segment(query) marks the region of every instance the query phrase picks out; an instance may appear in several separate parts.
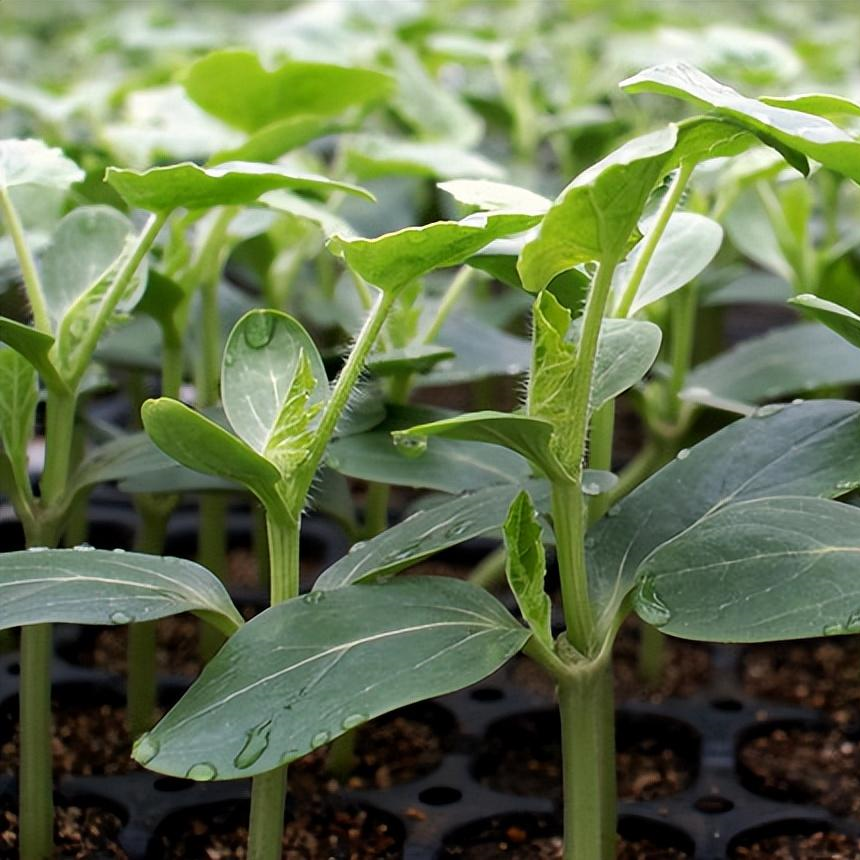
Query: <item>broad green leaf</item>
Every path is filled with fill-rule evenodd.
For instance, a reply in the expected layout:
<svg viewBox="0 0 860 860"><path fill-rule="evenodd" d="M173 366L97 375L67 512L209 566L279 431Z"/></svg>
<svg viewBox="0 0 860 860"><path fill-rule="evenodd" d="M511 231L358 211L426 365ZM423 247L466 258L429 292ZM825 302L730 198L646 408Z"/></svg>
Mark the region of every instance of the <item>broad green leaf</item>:
<svg viewBox="0 0 860 860"><path fill-rule="evenodd" d="M736 156L755 146L760 146L759 138L739 127L735 123L712 116L701 116L688 119L678 123L678 139L673 155L673 161L679 164L695 165L714 158L724 158Z"/></svg>
<svg viewBox="0 0 860 860"><path fill-rule="evenodd" d="M384 291L396 291L434 269L460 264L497 237L526 230L539 216L485 215L477 220L435 222L421 227L410 227L372 239L335 236L329 240L328 246L332 252L344 258L347 265L370 283Z"/></svg>
<svg viewBox="0 0 860 860"><path fill-rule="evenodd" d="M685 400L706 405L719 405L742 414L750 412L752 406L823 388L856 383L860 378L860 352L836 333L816 323L801 323L778 329L740 344L727 352L697 366L687 377L686 386L681 395Z"/></svg>
<svg viewBox="0 0 860 860"><path fill-rule="evenodd" d="M55 339L50 335L10 319L0 317L0 341L6 344L25 358L37 370L47 387L60 391L66 391L66 386L51 359L50 355Z"/></svg>
<svg viewBox="0 0 860 860"><path fill-rule="evenodd" d="M199 780L240 778L266 772L298 758L368 720L399 707L475 683L497 669L524 645L530 634L485 590L451 578L414 578L385 584L353 586L293 599L265 611L230 638L187 693L156 727L137 741L133 755L150 770Z"/></svg>
<svg viewBox="0 0 860 860"><path fill-rule="evenodd" d="M439 363L455 357L455 353L449 348L432 344L413 344L402 348L389 350L371 355L367 361L366 366L368 370L378 376L386 376L415 373L424 374L428 372Z"/></svg>
<svg viewBox="0 0 860 860"><path fill-rule="evenodd" d="M764 269L775 274L785 280L791 282L795 276L793 269L780 245L760 198L750 187L742 192L724 217L723 221L728 237L732 243L741 253Z"/></svg>
<svg viewBox="0 0 860 860"><path fill-rule="evenodd" d="M211 167L204 167L188 162L141 171L109 167L104 178L130 206L156 212L168 212L179 207L190 209L204 209L222 205L240 205L252 203L264 193L281 188L304 190L320 193L337 190L373 200L373 195L357 186L282 166L238 161L224 163Z"/></svg>
<svg viewBox="0 0 860 860"><path fill-rule="evenodd" d="M441 436L445 438L498 445L516 452L537 466L549 477L555 480L570 480L565 468L555 455L552 444L553 426L548 420L517 413L495 412L490 410L460 415L447 419L416 425L407 429L391 433L396 446L419 449L427 445L427 436Z"/></svg>
<svg viewBox="0 0 860 860"><path fill-rule="evenodd" d="M261 197L259 202L279 212L284 212L301 219L312 222L318 226L326 237L338 234L348 237L355 235L355 231L348 222L323 205L291 192L282 190L268 192Z"/></svg>
<svg viewBox="0 0 860 860"><path fill-rule="evenodd" d="M798 94L782 97L761 97L760 101L767 105L774 107L784 108L825 117L860 117L860 105L846 97L830 94Z"/></svg>
<svg viewBox="0 0 860 860"><path fill-rule="evenodd" d="M0 347L0 441L13 469L18 483L29 480L27 473L27 446L33 434L39 394L36 371L28 361L16 351L8 347Z"/></svg>
<svg viewBox="0 0 860 860"><path fill-rule="evenodd" d="M774 408L734 423L690 449L681 451L676 459L630 493L589 531L589 558L590 588L595 604L601 608L601 625L608 625L635 582L640 566L656 549L722 507L740 502L780 495L837 496L860 484L860 405L844 401L820 400Z"/></svg>
<svg viewBox="0 0 860 860"><path fill-rule="evenodd" d="M347 170L359 180L365 180L391 175L408 175L441 179L467 177L498 179L504 175L503 169L497 164L478 154L451 144L440 142L427 143L378 135L363 134L350 137L346 148L345 162Z"/></svg>
<svg viewBox="0 0 860 860"><path fill-rule="evenodd" d="M182 465L193 470L235 481L249 488L264 502L272 501L280 475L275 466L245 443L209 419L179 402L167 397L145 401L141 414L146 432L163 452Z"/></svg>
<svg viewBox="0 0 860 860"><path fill-rule="evenodd" d="M670 168L672 152L677 140L677 126L669 126L658 131L631 140L575 178L559 196L542 221L538 236L525 246L518 267L524 287L531 292L537 292L549 284L555 276L581 263L621 257L633 234L647 199L656 184Z"/></svg>
<svg viewBox="0 0 860 860"><path fill-rule="evenodd" d="M768 144L788 148L856 181L860 181L860 143L828 120L814 114L767 104L763 101L745 97L682 60L646 69L625 81L620 85L629 92L654 92L673 96L691 102L698 107L711 110L751 130Z"/></svg>
<svg viewBox="0 0 860 860"><path fill-rule="evenodd" d="M329 386L324 366L314 343L301 324L291 317L278 311L257 309L249 312L241 318L232 331L225 348L222 369L222 398L226 415L237 435L264 457L285 466L294 459L286 450L291 440L301 448L300 438L307 442L311 420L329 397ZM301 427L292 423L301 418ZM294 432L283 434L290 426Z"/></svg>
<svg viewBox="0 0 860 860"><path fill-rule="evenodd" d="M58 223L50 243L41 256L39 264L48 312L55 331L70 308L114 265L125 249L129 240L136 238L134 227L124 215L114 208L100 205L79 207L73 210ZM141 295L147 281L145 264L134 276L125 295L117 306L117 311L124 312L134 307Z"/></svg>
<svg viewBox="0 0 860 860"><path fill-rule="evenodd" d="M50 147L38 139L7 139L0 142L0 189L7 190L23 186L33 186L66 190L74 183L84 180L84 173L76 164L65 156L59 148Z"/></svg>
<svg viewBox="0 0 860 860"><path fill-rule="evenodd" d="M220 581L207 570L192 562L174 558L79 547L63 550L41 548L0 554L0 629L40 623L64 623L106 625L120 625L157 619L188 611L197 613L229 636L242 626L243 621Z"/></svg>
<svg viewBox="0 0 860 860"><path fill-rule="evenodd" d="M531 499L526 491L521 491L511 505L503 529L507 553L506 572L508 581L524 619L537 638L552 651L553 645L551 625L551 601L544 587L546 572L546 560L541 529Z"/></svg>
<svg viewBox="0 0 860 860"><path fill-rule="evenodd" d="M498 210L542 215L552 206L552 201L541 195L523 188L489 180L475 179L460 179L438 183L438 187L452 196L460 203L486 211L494 211Z"/></svg>
<svg viewBox="0 0 860 860"><path fill-rule="evenodd" d="M286 153L332 131L334 126L329 118L315 115L301 115L276 121L256 131L244 142L238 146L218 152L209 159L209 165L232 161L273 162Z"/></svg>
<svg viewBox="0 0 860 860"><path fill-rule="evenodd" d="M683 287L700 274L713 260L720 248L723 236L722 227L715 221L702 215L684 212L676 212L671 216L663 234L649 262L630 309L629 316L633 316L640 310ZM625 261L616 268L613 277L613 291L618 298L623 296L627 285L641 255L642 247L640 243L630 254ZM644 232L647 237L647 227Z"/></svg>
<svg viewBox="0 0 860 860"><path fill-rule="evenodd" d="M807 314L830 328L855 347L860 347L860 317L852 311L836 303L808 294L803 294L790 299L790 303L803 308Z"/></svg>
<svg viewBox="0 0 860 860"><path fill-rule="evenodd" d="M857 561L860 554L860 510L852 506L822 499L797 497L774 497L742 502L719 509L656 550L640 567L640 580L634 598L636 610L644 620L675 636L712 642L761 642L860 632L860 580L857 576Z"/></svg>
<svg viewBox="0 0 860 860"><path fill-rule="evenodd" d="M271 71L264 68L255 52L238 49L228 49L211 53L192 64L184 73L182 82L189 96L208 113L235 127L247 132L255 132L276 121L301 115L333 116L354 105L360 105L380 99L390 92L392 81L388 75L367 69L291 60Z"/></svg>
<svg viewBox="0 0 860 860"><path fill-rule="evenodd" d="M498 529L503 525L509 507L519 491L525 487L541 511L549 509L550 489L548 482L536 480L523 484L494 484L463 494L434 506L422 509L368 541L354 545L350 552L321 574L314 583L314 590L332 590L378 577L391 576L443 550Z"/></svg>

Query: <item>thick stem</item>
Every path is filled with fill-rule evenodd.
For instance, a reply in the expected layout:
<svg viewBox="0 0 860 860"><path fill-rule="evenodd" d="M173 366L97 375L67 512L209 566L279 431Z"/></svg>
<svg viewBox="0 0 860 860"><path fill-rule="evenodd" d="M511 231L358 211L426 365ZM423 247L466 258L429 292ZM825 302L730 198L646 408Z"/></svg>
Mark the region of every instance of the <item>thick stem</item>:
<svg viewBox="0 0 860 860"><path fill-rule="evenodd" d="M73 394L56 392L49 390L46 406L45 451L45 465L40 485L41 507L48 508L60 504L65 496L73 451L74 429L76 398Z"/></svg>
<svg viewBox="0 0 860 860"><path fill-rule="evenodd" d="M656 627L642 622L640 626L640 638L637 668L637 672L641 681L649 688L657 687L663 675L666 657L666 637Z"/></svg>
<svg viewBox="0 0 860 860"><path fill-rule="evenodd" d="M166 338L162 348L161 396L179 399L183 376L183 354L182 343L169 342Z"/></svg>
<svg viewBox="0 0 860 860"><path fill-rule="evenodd" d="M562 759L564 783L564 860L612 860L615 856L615 807L616 799L614 739L614 720L611 715L612 701L611 661L607 650L596 662L584 665L559 681L558 690L562 737Z"/></svg>

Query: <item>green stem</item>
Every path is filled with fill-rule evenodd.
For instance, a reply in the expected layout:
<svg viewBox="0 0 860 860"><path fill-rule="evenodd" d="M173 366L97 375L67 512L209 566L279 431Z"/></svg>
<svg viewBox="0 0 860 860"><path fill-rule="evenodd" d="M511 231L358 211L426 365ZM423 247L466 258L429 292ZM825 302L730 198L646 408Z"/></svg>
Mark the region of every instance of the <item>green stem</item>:
<svg viewBox="0 0 860 860"><path fill-rule="evenodd" d="M181 342L175 342L165 339L162 347L161 396L179 399L183 376L183 350Z"/></svg>
<svg viewBox="0 0 860 860"><path fill-rule="evenodd" d="M199 517L197 561L225 583L227 578L227 541L225 525L227 499L221 494L212 493L201 496L199 503ZM201 624L199 630L199 644L200 654L204 661L211 659L224 642L224 636L210 624Z"/></svg>
<svg viewBox="0 0 860 860"><path fill-rule="evenodd" d="M673 423L677 422L680 412L679 395L685 383L688 371L692 364L694 335L696 320L697 292L694 284L690 284L669 297L671 317L671 374L666 391L667 395L666 414L667 420Z"/></svg>
<svg viewBox="0 0 860 860"><path fill-rule="evenodd" d="M589 451L589 467L594 470L611 471L612 467L613 444L615 417L615 400L610 400L592 415ZM609 506L609 494L605 493L589 499L588 510L589 522L594 522L601 518Z"/></svg>
<svg viewBox="0 0 860 860"><path fill-rule="evenodd" d="M608 495L610 506L624 497L661 466L670 459L671 455L666 455L663 445L652 438L636 455L619 474L619 479Z"/></svg>
<svg viewBox="0 0 860 860"><path fill-rule="evenodd" d="M505 566L507 558L506 546L502 545L483 558L473 569L468 578L469 583L486 589L490 589L505 579Z"/></svg>
<svg viewBox="0 0 860 860"><path fill-rule="evenodd" d="M637 672L640 679L648 688L654 688L658 686L663 675L666 657L666 637L657 628L640 621L640 639L638 657Z"/></svg>
<svg viewBox="0 0 860 860"><path fill-rule="evenodd" d="M387 528L388 520L388 508L390 493L388 484L370 482L366 494L364 523L362 533L362 539L367 540L381 533Z"/></svg>
<svg viewBox="0 0 860 860"><path fill-rule="evenodd" d="M73 451L74 429L76 398L74 394L49 390L46 403L45 454L45 465L40 485L40 505L43 509L62 505L66 492Z"/></svg>
<svg viewBox="0 0 860 860"><path fill-rule="evenodd" d="M685 161L678 170L645 239L640 253L615 313L615 317L628 317L637 292L659 242L674 211L679 203L695 165Z"/></svg>
<svg viewBox="0 0 860 860"><path fill-rule="evenodd" d="M8 191L0 186L0 207L20 265L25 289L32 313L35 329L45 333L52 333L52 329L42 284L32 252L26 239L26 234Z"/></svg>
<svg viewBox="0 0 860 860"><path fill-rule="evenodd" d="M424 345L434 343L448 317L456 304L475 276L476 270L469 266L464 265L459 269L442 298L436 310L434 317L424 335L423 340Z"/></svg>
<svg viewBox="0 0 860 860"><path fill-rule="evenodd" d="M612 860L615 856L615 799L614 720L609 712L612 705L612 685L611 662L607 652L594 662L582 666L559 680L558 693L562 734L562 759L564 782L564 860Z"/></svg>
<svg viewBox="0 0 860 860"><path fill-rule="evenodd" d="M269 560L267 516L264 508L260 505L255 505L253 512L253 533L252 533L254 557L257 563L258 584L265 590L270 590L270 565Z"/></svg>

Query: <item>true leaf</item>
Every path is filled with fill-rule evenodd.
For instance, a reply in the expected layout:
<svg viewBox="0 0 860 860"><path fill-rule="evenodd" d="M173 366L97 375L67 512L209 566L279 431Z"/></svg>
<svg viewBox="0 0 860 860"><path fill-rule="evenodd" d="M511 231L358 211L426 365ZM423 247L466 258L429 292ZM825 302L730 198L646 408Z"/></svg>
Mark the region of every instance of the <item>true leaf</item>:
<svg viewBox="0 0 860 860"><path fill-rule="evenodd" d="M803 308L806 313L837 333L855 347L860 347L860 317L852 311L834 302L826 300L810 294L803 294L790 299L790 303Z"/></svg>
<svg viewBox="0 0 860 860"><path fill-rule="evenodd" d="M167 212L180 207L191 209L204 209L222 205L239 205L251 203L266 192L281 188L323 192L338 190L373 200L373 195L360 187L314 174L301 172L285 166L236 161L205 168L189 162L141 171L108 167L105 178L129 205L155 212Z"/></svg>
<svg viewBox="0 0 860 860"><path fill-rule="evenodd" d="M188 611L196 612L229 636L242 626L242 619L219 580L199 565L186 560L118 551L93 550L88 548L61 550L39 548L0 554L0 629L40 623L60 623L118 625L153 620Z"/></svg>
<svg viewBox="0 0 860 860"><path fill-rule="evenodd" d="M364 722L399 707L475 683L498 668L524 645L530 635L483 589L449 578L415 578L386 584L354 586L293 599L269 609L244 626L205 667L199 679L154 730L138 740L133 753L137 760L156 772L199 779L232 779L264 773L298 758Z"/></svg>
<svg viewBox="0 0 860 860"><path fill-rule="evenodd" d="M494 181L477 179L457 179L438 183L438 187L452 196L460 203L487 211L494 211L498 210L531 214L543 214L552 206L552 201L541 195L526 189Z"/></svg>
<svg viewBox="0 0 860 860"><path fill-rule="evenodd" d="M427 373L437 364L455 357L454 351L446 347L430 344L413 344L400 349L393 349L371 355L366 363L367 369L378 376L386 376L415 373L422 374Z"/></svg>
<svg viewBox="0 0 860 860"><path fill-rule="evenodd" d="M552 649L551 612L552 608L550 599L544 588L546 572L546 561L541 530L530 497L526 491L521 491L511 505L504 526L504 536L507 553L506 564L507 579L524 619L536 636L547 648Z"/></svg>
<svg viewBox="0 0 860 860"><path fill-rule="evenodd" d="M768 105L826 117L860 117L860 105L846 97L830 94L816 94L800 94L781 97L761 97L760 101Z"/></svg>
<svg viewBox="0 0 860 860"><path fill-rule="evenodd" d="M9 319L0 317L0 341L6 344L24 357L38 372L48 387L60 391L66 391L66 385L60 376L50 357L51 350L54 344L54 338L50 335Z"/></svg>
<svg viewBox="0 0 860 860"><path fill-rule="evenodd" d="M327 117L308 115L301 115L277 121L256 131L243 143L235 147L217 152L208 161L209 166L231 161L273 162L286 153L334 130L332 123Z"/></svg>
<svg viewBox="0 0 860 860"><path fill-rule="evenodd" d="M860 510L852 506L817 498L775 497L730 504L705 517L670 541L659 547L640 567L640 581L634 598L637 611L645 621L657 624L667 633L685 638L715 642L760 642L860 632L860 581L856 575L860 544Z"/></svg>
<svg viewBox="0 0 860 860"><path fill-rule="evenodd" d="M39 395L36 371L24 357L9 347L0 347L0 441L19 482L28 480L26 471L27 461L27 447L33 432Z"/></svg>
<svg viewBox="0 0 860 860"><path fill-rule="evenodd" d="M0 189L7 190L23 186L33 186L58 189L64 191L74 183L84 180L84 173L76 164L65 156L59 148L49 147L40 140L30 139L10 139L0 141Z"/></svg>

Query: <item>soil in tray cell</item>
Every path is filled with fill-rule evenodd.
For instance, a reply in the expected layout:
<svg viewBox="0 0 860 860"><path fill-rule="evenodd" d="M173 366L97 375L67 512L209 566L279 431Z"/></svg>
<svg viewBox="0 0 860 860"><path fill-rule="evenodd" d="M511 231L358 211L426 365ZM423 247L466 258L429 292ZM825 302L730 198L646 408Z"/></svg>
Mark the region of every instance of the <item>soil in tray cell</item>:
<svg viewBox="0 0 860 860"><path fill-rule="evenodd" d="M839 833L818 831L808 834L777 834L736 846L730 851L731 860L856 860L860 855L860 841L855 837Z"/></svg>

